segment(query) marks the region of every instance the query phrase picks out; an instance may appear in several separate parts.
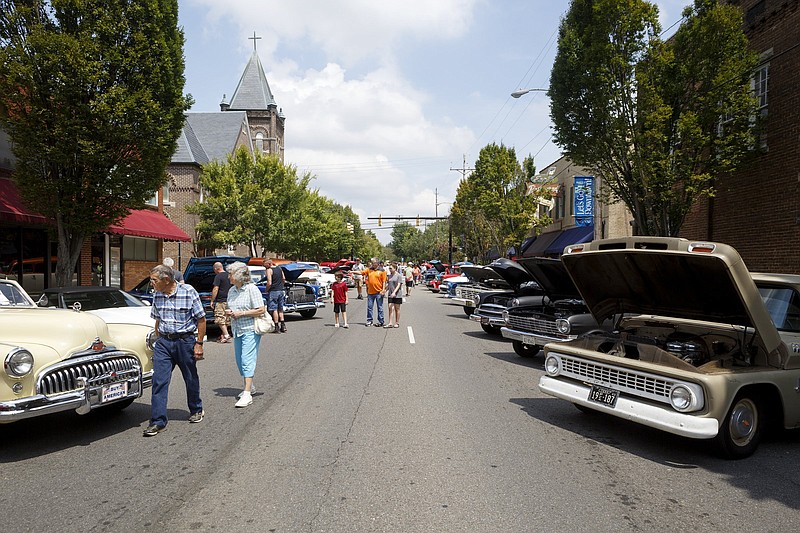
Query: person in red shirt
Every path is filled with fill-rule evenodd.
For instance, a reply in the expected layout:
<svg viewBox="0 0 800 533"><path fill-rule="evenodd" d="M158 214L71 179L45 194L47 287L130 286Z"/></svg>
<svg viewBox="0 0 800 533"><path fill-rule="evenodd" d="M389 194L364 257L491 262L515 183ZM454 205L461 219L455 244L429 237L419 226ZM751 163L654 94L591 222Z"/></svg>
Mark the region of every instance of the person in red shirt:
<svg viewBox="0 0 800 533"><path fill-rule="evenodd" d="M336 281L331 285L331 292L334 306L335 322L334 328L339 328L339 314L341 311L343 324L342 325L343 328L349 328L347 321L346 306L349 301L348 290L347 284L343 280L343 274L340 272L336 272L335 277Z"/></svg>

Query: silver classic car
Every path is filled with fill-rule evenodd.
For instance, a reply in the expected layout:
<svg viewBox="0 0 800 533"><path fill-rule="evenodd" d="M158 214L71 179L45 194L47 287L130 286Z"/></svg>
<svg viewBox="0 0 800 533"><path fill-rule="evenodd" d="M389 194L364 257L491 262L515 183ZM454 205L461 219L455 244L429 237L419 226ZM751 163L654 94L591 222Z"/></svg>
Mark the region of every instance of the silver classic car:
<svg viewBox="0 0 800 533"><path fill-rule="evenodd" d="M755 452L766 425L800 428L800 275L751 274L734 248L723 244L664 237L633 237L625 239L603 240L567 247L562 260L598 322L620 316L614 331L589 334L572 341L545 345L545 373L539 384L540 391L572 402L581 409L598 411L686 437L712 440L720 454L727 458L743 458Z"/></svg>
<svg viewBox="0 0 800 533"><path fill-rule="evenodd" d="M511 286L494 270L490 266L466 265L461 267L461 273L469 279L469 282L458 284L454 290L455 295L450 301L462 305L464 311L467 316L471 315L480 303L482 298L492 294L513 294Z"/></svg>
<svg viewBox="0 0 800 533"><path fill-rule="evenodd" d="M152 382L152 326L111 319L107 321L92 313L73 310L39 308L16 281L0 279L0 352L4 365L0 378L0 424L71 409L82 415L96 408L121 409L131 404Z"/></svg>
<svg viewBox="0 0 800 533"><path fill-rule="evenodd" d="M487 265L507 282L512 290L507 292L493 292L486 294L481 294L476 301L477 306L474 312L470 315L470 319L479 323L485 332L494 335L500 335L502 326L506 325L504 317L505 311L512 307L527 305L541 306L544 298L541 288L528 271L515 261L504 258L500 258Z"/></svg>

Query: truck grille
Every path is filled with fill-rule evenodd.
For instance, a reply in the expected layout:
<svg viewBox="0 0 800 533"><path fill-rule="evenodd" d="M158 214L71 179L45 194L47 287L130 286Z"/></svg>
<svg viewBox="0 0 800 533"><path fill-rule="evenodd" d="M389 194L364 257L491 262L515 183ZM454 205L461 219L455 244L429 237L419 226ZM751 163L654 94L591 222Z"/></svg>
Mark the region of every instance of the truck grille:
<svg viewBox="0 0 800 533"><path fill-rule="evenodd" d="M91 386L95 386L118 382L128 378L132 372L140 373L140 363L136 357L113 352L103 359L85 358L68 361L44 373L39 379L38 389L40 394L49 395L54 395L79 389L78 378L86 378Z"/></svg>
<svg viewBox="0 0 800 533"><path fill-rule="evenodd" d="M476 289L467 287L456 287L456 296L460 298L467 299L472 299L478 294L484 291L480 291Z"/></svg>
<svg viewBox="0 0 800 533"><path fill-rule="evenodd" d="M489 317L494 318L501 319L504 311L506 310L506 306L497 305L493 304L482 304L477 311L480 315Z"/></svg>
<svg viewBox="0 0 800 533"><path fill-rule="evenodd" d="M558 332L555 321L526 316L512 315L508 315L508 324L510 328L527 332L547 335L560 338L568 338Z"/></svg>
<svg viewBox="0 0 800 533"><path fill-rule="evenodd" d="M650 374L615 367L559 354L562 365L561 375L595 384L608 386L625 393L669 404L669 398L672 388L682 382Z"/></svg>

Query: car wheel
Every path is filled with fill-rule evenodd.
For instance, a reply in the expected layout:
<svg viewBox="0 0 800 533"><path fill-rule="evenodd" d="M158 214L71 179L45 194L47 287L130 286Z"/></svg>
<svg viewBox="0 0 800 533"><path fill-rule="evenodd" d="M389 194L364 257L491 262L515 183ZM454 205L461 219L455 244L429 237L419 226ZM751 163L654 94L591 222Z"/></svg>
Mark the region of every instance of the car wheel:
<svg viewBox="0 0 800 533"><path fill-rule="evenodd" d="M482 329L487 333L493 335L497 335L501 333L500 328L500 327L487 324L481 324Z"/></svg>
<svg viewBox="0 0 800 533"><path fill-rule="evenodd" d="M313 309L314 310L308 310L300 311L299 313L304 319L311 318L316 315L317 310Z"/></svg>
<svg viewBox="0 0 800 533"><path fill-rule="evenodd" d="M463 306L463 309L465 313L468 317L472 315L474 311L474 308L472 307Z"/></svg>
<svg viewBox="0 0 800 533"><path fill-rule="evenodd" d="M538 354L541 349L541 347L537 345L527 345L520 341L514 340L512 343L515 352L521 357L533 357Z"/></svg>
<svg viewBox="0 0 800 533"><path fill-rule="evenodd" d="M763 427L764 418L760 400L754 395L743 393L736 397L719 430L718 434L714 439L717 450L722 457L729 459L740 459L752 455L760 443Z"/></svg>

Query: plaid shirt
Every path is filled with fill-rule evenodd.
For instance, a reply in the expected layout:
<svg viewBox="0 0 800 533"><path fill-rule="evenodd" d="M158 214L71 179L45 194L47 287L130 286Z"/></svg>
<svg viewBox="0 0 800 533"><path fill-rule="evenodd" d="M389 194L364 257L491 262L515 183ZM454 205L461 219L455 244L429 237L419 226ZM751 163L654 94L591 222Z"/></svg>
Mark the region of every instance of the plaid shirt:
<svg viewBox="0 0 800 533"><path fill-rule="evenodd" d="M177 284L175 292L170 296L158 291L154 293L151 317L159 321L159 334L180 334L196 332L198 319L206 317L198 292L191 286L186 284Z"/></svg>
<svg viewBox="0 0 800 533"><path fill-rule="evenodd" d="M265 306L263 297L259 289L252 283L247 283L240 288L233 285L230 289L228 295L228 305L231 310L236 311L243 311ZM255 318L251 316L243 316L232 320L232 327L234 336L239 336L246 332L255 331Z"/></svg>

